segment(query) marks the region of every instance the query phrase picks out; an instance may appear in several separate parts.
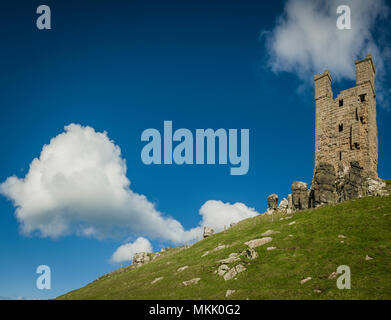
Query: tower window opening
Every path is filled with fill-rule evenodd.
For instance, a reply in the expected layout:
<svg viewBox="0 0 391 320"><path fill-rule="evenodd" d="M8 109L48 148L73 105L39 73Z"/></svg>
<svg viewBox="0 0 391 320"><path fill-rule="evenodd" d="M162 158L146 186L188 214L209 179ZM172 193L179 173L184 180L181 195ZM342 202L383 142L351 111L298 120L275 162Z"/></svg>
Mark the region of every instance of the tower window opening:
<svg viewBox="0 0 391 320"><path fill-rule="evenodd" d="M359 119L358 112L358 108L356 108L355 117L356 115L356 121L360 120Z"/></svg>
<svg viewBox="0 0 391 320"><path fill-rule="evenodd" d="M361 94L360 96L359 94L360 102L362 102L366 101L366 94Z"/></svg>
<svg viewBox="0 0 391 320"><path fill-rule="evenodd" d="M342 107L343 105L343 99L340 99L339 102L339 107Z"/></svg>
<svg viewBox="0 0 391 320"><path fill-rule="evenodd" d="M338 129L339 132L342 132L343 130L343 124L339 124Z"/></svg>
<svg viewBox="0 0 391 320"><path fill-rule="evenodd" d="M342 152L339 152L339 160L342 161Z"/></svg>
<svg viewBox="0 0 391 320"><path fill-rule="evenodd" d="M359 143L355 142L354 145L355 149L360 149L360 147Z"/></svg>
<svg viewBox="0 0 391 320"><path fill-rule="evenodd" d="M363 125L364 122L364 119L361 115L360 120L360 121Z"/></svg>

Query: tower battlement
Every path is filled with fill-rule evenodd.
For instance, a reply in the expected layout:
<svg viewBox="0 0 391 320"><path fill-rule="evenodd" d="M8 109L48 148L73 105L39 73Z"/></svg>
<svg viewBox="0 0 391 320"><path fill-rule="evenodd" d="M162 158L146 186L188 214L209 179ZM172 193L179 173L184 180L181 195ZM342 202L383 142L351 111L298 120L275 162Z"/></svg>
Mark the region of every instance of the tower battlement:
<svg viewBox="0 0 391 320"><path fill-rule="evenodd" d="M314 76L315 88L316 121L315 126L315 169L320 163L324 162L332 164L337 172L344 166L348 166L351 161L358 161L364 172L369 176L377 177L378 149L378 140L376 116L375 74L376 69L370 54L368 54L366 58L359 61L355 61L356 69L356 86L342 91L334 98L331 86L332 80L331 76L328 70L321 74Z"/></svg>

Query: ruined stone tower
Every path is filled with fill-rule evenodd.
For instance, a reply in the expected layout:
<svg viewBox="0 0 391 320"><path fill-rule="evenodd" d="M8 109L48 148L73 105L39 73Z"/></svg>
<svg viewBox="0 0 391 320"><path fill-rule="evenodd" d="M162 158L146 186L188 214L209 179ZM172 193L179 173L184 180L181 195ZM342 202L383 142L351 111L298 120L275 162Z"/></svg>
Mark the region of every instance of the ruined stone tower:
<svg viewBox="0 0 391 320"><path fill-rule="evenodd" d="M315 130L315 168L321 163L328 163L333 165L336 172L341 170L344 166L347 167L351 161L357 161L362 168L365 176L377 178L378 148L378 141L376 117L376 99L374 81L376 69L370 54L368 54L366 58L360 61L355 61L356 69L356 86L342 91L334 99L331 87L332 80L328 69L323 74L314 76L315 88L316 119Z"/></svg>
<svg viewBox="0 0 391 320"><path fill-rule="evenodd" d="M323 74L314 76L315 88L316 119L315 132L315 164L313 177L310 190L307 183L298 181L292 182L292 193L277 206L278 197L275 193L268 197L268 209L266 213L281 212L289 213L300 210L319 207L328 204L332 204L366 196L385 196L391 193L384 181L378 177L377 169L378 157L378 141L376 117L376 99L374 83L376 69L370 54L364 59L356 62L356 86L342 91L334 99L331 87L331 76L327 69Z"/></svg>

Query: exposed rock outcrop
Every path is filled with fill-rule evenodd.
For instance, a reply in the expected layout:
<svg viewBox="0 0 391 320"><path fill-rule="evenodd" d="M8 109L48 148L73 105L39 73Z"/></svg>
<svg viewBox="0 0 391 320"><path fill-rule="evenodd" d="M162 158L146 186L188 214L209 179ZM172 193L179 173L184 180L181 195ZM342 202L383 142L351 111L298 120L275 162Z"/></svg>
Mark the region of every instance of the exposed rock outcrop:
<svg viewBox="0 0 391 320"><path fill-rule="evenodd" d="M328 163L321 162L315 169L313 182L311 188L311 203L313 207L318 207L327 204L335 203L337 199L336 188L336 175L335 171L334 166Z"/></svg>
<svg viewBox="0 0 391 320"><path fill-rule="evenodd" d="M139 267L145 264L150 262L151 260L150 255L146 252L142 252L134 254L133 259L133 263L132 263L135 267Z"/></svg>
<svg viewBox="0 0 391 320"><path fill-rule="evenodd" d="M214 229L213 229L209 227L206 226L204 227L203 238L206 238L215 234L215 233Z"/></svg>
<svg viewBox="0 0 391 320"><path fill-rule="evenodd" d="M308 184L304 182L302 182L296 181L292 183L292 206L294 210L301 210L308 209L309 205L309 201Z"/></svg>

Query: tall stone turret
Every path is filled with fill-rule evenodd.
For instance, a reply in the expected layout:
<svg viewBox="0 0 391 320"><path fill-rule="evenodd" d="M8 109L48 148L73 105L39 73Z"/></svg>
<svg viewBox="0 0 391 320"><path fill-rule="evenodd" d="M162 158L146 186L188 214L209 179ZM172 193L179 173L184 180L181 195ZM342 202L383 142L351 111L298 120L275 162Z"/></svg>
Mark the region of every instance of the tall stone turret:
<svg viewBox="0 0 391 320"><path fill-rule="evenodd" d="M332 164L337 172L344 167L349 167L351 161L357 161L363 169L363 174L366 176L377 178L378 148L378 140L376 118L376 99L374 81L376 69L370 54L364 59L356 62L356 86L340 92L335 99L331 87L332 77L327 69L323 74L314 76L315 86L316 120L315 129L315 168L321 163L327 163Z"/></svg>

